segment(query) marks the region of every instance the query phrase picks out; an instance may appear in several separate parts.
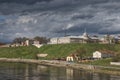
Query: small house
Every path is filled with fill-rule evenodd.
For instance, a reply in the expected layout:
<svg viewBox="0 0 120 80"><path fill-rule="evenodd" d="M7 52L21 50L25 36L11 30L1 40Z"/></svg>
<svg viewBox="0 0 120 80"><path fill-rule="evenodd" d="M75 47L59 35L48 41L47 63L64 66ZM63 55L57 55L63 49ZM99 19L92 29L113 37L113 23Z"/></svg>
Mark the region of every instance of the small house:
<svg viewBox="0 0 120 80"><path fill-rule="evenodd" d="M73 56L67 56L66 61L70 62L74 61Z"/></svg>
<svg viewBox="0 0 120 80"><path fill-rule="evenodd" d="M115 54L115 52L107 50L103 50L99 51L95 51L93 54L93 58L95 59L106 58L108 58L113 57Z"/></svg>

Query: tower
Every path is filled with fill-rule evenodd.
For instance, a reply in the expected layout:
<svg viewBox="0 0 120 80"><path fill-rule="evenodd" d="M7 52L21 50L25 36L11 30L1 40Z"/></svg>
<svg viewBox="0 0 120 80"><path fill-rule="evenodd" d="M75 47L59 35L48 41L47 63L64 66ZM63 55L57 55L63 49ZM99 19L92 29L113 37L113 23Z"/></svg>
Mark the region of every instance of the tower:
<svg viewBox="0 0 120 80"><path fill-rule="evenodd" d="M84 39L89 39L89 37L86 31L86 29L85 27L84 31L83 35L82 35Z"/></svg>

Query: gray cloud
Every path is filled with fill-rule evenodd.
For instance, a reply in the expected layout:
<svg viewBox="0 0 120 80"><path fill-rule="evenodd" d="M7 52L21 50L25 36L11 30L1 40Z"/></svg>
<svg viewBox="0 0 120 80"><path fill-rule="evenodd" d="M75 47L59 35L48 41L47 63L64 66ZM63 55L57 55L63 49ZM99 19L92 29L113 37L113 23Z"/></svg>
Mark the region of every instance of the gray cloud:
<svg viewBox="0 0 120 80"><path fill-rule="evenodd" d="M0 40L11 40L15 38L16 37L29 37L31 38L35 36L43 36L50 37L59 36L63 36L65 28L66 29L67 29L68 34L76 35L76 34L80 35L84 30L85 27L89 33L119 33L120 31L120 22L119 24L120 18L120 1L118 0L73 0L0 0L0 36L1 34Z"/></svg>

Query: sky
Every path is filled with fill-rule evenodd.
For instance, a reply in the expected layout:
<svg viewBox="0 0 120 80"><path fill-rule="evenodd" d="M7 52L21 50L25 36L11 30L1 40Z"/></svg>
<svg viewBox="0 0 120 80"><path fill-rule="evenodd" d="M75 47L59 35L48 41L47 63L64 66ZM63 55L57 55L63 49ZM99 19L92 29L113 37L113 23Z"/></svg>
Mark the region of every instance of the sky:
<svg viewBox="0 0 120 80"><path fill-rule="evenodd" d="M52 38L50 37L64 36L65 31L66 31L68 35L79 35L83 33L85 29L90 34L120 34L120 0L0 0L0 41L12 41L14 38L19 37L25 37L32 38L36 36L47 37Z"/></svg>

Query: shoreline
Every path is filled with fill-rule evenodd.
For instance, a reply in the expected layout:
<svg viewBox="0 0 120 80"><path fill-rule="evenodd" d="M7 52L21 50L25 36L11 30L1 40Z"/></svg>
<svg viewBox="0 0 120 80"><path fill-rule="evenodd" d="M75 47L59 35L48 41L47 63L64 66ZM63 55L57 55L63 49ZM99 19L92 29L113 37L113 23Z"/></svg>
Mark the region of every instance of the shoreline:
<svg viewBox="0 0 120 80"><path fill-rule="evenodd" d="M0 58L0 62L10 62L25 63L31 63L41 65L53 66L58 67L63 67L76 69L81 70L82 69L88 71L90 71L94 73L94 72L97 73L95 72L99 73L103 73L116 75L120 75L120 68L111 67L99 66L92 65L80 64L72 62L61 61L53 60L48 61L50 60L42 60L28 59L13 58Z"/></svg>

